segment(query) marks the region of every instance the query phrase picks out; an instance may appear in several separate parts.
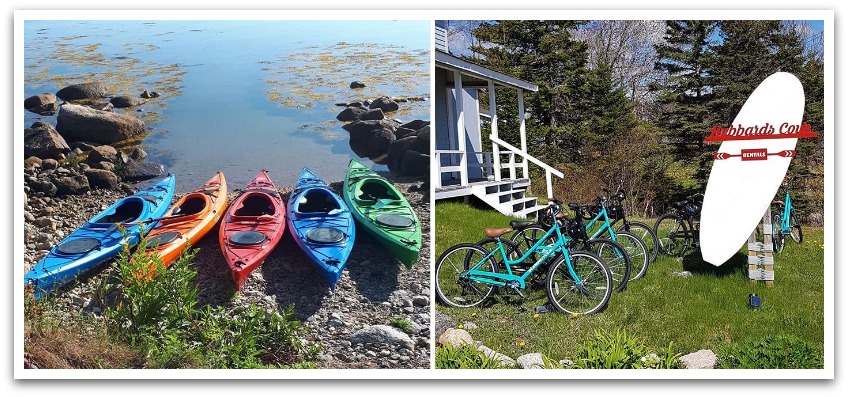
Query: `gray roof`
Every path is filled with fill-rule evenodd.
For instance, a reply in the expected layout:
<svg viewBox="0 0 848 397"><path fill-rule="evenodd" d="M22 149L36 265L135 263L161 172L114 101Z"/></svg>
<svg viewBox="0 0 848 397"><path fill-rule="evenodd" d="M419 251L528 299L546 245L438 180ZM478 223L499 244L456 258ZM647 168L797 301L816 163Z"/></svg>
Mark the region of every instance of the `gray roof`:
<svg viewBox="0 0 848 397"><path fill-rule="evenodd" d="M463 60L441 51L435 51L436 68L441 68L460 71L463 74L484 80L492 80L501 85L508 86L534 92L538 91L538 87L534 84L516 78Z"/></svg>

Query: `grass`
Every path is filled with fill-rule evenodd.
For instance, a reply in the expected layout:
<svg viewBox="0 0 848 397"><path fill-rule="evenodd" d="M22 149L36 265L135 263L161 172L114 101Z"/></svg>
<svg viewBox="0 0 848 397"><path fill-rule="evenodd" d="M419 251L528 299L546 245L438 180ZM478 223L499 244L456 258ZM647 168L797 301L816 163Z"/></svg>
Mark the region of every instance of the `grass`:
<svg viewBox="0 0 848 397"><path fill-rule="evenodd" d="M553 359L572 359L578 355L580 346L594 339L596 330L625 330L627 334L638 338L657 353L665 351L671 343L676 353L687 354L701 349L726 350L727 346L778 335L806 342L819 356L823 358L823 282L823 229L804 227L804 243L789 242L784 252L776 256L774 287L766 287L763 283L752 285L747 278L745 256L740 253L721 267L715 267L700 260L699 255L691 251L682 259L661 256L651 265L645 278L630 283L624 292L613 294L607 309L596 315L574 318L556 313L545 313L534 316L534 307L548 303L543 289L526 289L527 301L521 303L513 293L498 291L484 308L456 309L439 305L438 310L451 316L459 323L473 319L478 326L471 336L497 351L513 357L532 352L540 352ZM510 219L494 211L455 202L439 202L436 206L436 248L438 254L456 243L477 241L483 237L483 227L506 227ZM749 308L747 302L749 293L755 293L762 298L763 306L756 311ZM686 269L693 273L692 277L677 277L672 273Z"/></svg>

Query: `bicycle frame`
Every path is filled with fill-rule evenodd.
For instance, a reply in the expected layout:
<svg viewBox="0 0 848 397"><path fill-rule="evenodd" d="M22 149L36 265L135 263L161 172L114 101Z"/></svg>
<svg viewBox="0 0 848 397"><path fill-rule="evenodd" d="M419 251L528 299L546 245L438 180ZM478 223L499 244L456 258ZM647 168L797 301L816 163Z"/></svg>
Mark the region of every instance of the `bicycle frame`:
<svg viewBox="0 0 848 397"><path fill-rule="evenodd" d="M614 229L613 229L608 217L605 202L601 202L601 209L598 214L591 220L586 224L586 229L587 231L592 229L596 222L600 221L601 218L603 218L604 222L592 235L589 239L594 239L599 237L606 231L608 231L611 240L617 242Z"/></svg>
<svg viewBox="0 0 848 397"><path fill-rule="evenodd" d="M569 238L561 233L559 226L555 224L550 230L519 258L513 261L509 259L501 239L497 238L498 248L490 252L479 262L469 269L461 273L460 277L467 277L472 280L503 287L516 282L521 289L526 288L526 280L544 263L558 252L562 253L570 275L575 281L577 285L582 285L582 281L573 270L566 247ZM479 270L482 265L498 252L501 253L507 273L497 273ZM543 254L531 267L520 276L513 274L512 266L522 263L538 250ZM543 246L546 240L556 232L557 240L552 246Z"/></svg>
<svg viewBox="0 0 848 397"><path fill-rule="evenodd" d="M791 234L790 225L790 218L792 207L791 200L788 190L785 195L784 204L784 210L782 215L781 224L781 233L786 234Z"/></svg>

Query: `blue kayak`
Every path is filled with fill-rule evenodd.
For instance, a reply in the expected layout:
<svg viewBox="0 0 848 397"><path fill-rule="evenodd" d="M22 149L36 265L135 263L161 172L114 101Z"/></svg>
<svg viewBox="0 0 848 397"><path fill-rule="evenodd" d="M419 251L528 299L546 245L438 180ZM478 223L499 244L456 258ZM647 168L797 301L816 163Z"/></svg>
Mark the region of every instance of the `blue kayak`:
<svg viewBox="0 0 848 397"><path fill-rule="evenodd" d="M121 199L107 209L95 216L60 242L24 276L25 285L32 285L35 297L39 298L69 282L82 273L117 255L125 244L134 245L138 243L141 232L146 232L153 228L157 222L150 220L162 217L167 211L174 196L175 184L175 177L171 175L164 180L133 195ZM117 224L124 224L126 234L123 236Z"/></svg>
<svg viewBox="0 0 848 397"><path fill-rule="evenodd" d="M340 197L330 190L326 184L305 167L287 203L287 220L290 232L298 245L316 265L319 271L332 290L340 278L354 243L355 235L354 219L349 209Z"/></svg>

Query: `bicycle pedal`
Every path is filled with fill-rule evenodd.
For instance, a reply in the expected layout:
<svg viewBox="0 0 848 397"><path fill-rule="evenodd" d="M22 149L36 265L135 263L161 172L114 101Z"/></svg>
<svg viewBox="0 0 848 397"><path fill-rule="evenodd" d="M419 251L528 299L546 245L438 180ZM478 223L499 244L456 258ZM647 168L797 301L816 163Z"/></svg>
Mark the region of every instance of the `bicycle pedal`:
<svg viewBox="0 0 848 397"><path fill-rule="evenodd" d="M520 290L521 289L517 286L513 286L511 287L514 292L521 297L522 300L526 300L526 298Z"/></svg>

